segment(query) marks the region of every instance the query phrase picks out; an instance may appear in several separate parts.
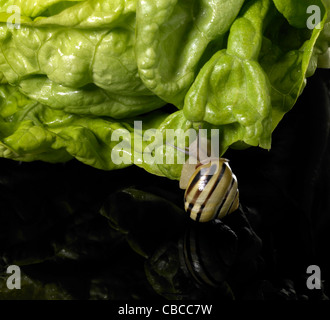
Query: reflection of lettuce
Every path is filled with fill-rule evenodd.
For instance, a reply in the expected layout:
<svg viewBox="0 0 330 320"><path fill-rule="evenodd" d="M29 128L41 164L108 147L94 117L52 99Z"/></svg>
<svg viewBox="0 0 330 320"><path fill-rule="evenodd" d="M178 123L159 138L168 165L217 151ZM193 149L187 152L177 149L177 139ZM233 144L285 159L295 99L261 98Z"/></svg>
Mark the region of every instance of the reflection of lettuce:
<svg viewBox="0 0 330 320"><path fill-rule="evenodd" d="M116 128L128 133L122 146L124 153L132 155L134 119L143 120L144 129L155 128L187 129L197 123L220 130L220 149L223 154L228 147L246 145L270 148L272 132L284 115L292 108L303 89L307 78L315 72L318 59L329 47L328 0L239 0L235 1L221 0L210 1L150 0L82 0L78 1L44 0L26 1L0 1L0 72L1 76L0 101L0 156L25 161L41 160L51 162L64 162L74 157L88 165L107 170L124 167L128 164L116 165L111 157L111 152L118 142L110 138ZM152 173L176 179L180 176L180 165L141 163L137 164ZM306 23L309 16L306 12L309 5L316 5L322 10L320 28L308 29ZM16 29L6 24L11 15L7 10L12 4L21 10L20 28ZM177 107L178 111L170 115L158 109L169 103Z"/></svg>

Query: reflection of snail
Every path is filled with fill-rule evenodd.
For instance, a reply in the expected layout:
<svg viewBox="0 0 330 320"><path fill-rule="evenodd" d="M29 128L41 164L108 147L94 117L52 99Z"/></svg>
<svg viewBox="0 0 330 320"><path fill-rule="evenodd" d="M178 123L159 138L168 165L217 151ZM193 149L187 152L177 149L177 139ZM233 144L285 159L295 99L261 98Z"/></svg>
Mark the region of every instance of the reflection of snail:
<svg viewBox="0 0 330 320"><path fill-rule="evenodd" d="M167 299L186 300L214 299L229 300L233 300L234 293L231 288L231 278L230 272L234 263L236 263L239 251L237 234L228 226L219 220L215 220L209 223L196 223L192 221L184 225L181 225L181 234L174 237L169 241L162 242L153 253L148 258L145 264L146 275L149 282L156 292Z"/></svg>
<svg viewBox="0 0 330 320"><path fill-rule="evenodd" d="M208 157L206 151L200 150L199 145L201 139L203 146L208 146L208 140L204 138L204 144L201 137L197 137L196 141L189 147L189 151L185 150L177 149L197 158L197 164L191 164L188 158L182 169L180 181L180 188L186 190L184 196L184 204L185 210L193 220L200 222L205 222L219 218L222 218L238 209L239 203L239 194L237 180L230 167L227 159L219 158L212 156Z"/></svg>
<svg viewBox="0 0 330 320"><path fill-rule="evenodd" d="M193 224L188 227L179 241L179 256L181 266L186 275L194 280L195 284L199 287L216 288L224 286L228 271L233 263L237 252L237 235L227 226L219 220L208 224Z"/></svg>

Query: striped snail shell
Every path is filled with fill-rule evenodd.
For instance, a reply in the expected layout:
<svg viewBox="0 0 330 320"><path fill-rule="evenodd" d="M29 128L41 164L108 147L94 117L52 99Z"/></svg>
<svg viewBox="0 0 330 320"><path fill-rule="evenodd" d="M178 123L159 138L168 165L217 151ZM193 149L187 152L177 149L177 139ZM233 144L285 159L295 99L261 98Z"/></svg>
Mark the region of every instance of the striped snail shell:
<svg viewBox="0 0 330 320"><path fill-rule="evenodd" d="M237 210L239 205L239 195L237 179L233 173L228 163L228 160L223 158L219 158L217 159L211 159L207 164L200 163L196 166L195 171L190 178L188 182L184 196L184 206L185 210L190 216L194 220L198 222L205 222L216 219L220 219Z"/></svg>
<svg viewBox="0 0 330 320"><path fill-rule="evenodd" d="M198 164L189 163L189 158L183 166L180 181L180 188L185 189L184 200L184 206L185 210L190 216L194 220L198 222L207 222L216 219L221 219L238 209L239 205L239 193L237 179L235 175L228 164L229 160L222 158L206 157L206 151L203 157L197 156ZM199 150L198 141L201 139L197 138L197 150ZM201 151L196 155L201 154Z"/></svg>

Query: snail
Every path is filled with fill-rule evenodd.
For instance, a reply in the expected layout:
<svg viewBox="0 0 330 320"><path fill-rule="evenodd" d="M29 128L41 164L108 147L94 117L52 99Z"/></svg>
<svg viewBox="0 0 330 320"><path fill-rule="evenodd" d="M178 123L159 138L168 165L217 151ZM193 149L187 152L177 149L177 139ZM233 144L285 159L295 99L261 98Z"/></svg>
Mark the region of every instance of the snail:
<svg viewBox="0 0 330 320"><path fill-rule="evenodd" d="M207 155L210 145L209 140L198 135L197 139L185 150L175 147L178 150L184 152L193 158L197 159L197 163L188 159L184 164L181 172L180 183L180 188L185 190L184 199L184 209L190 216L190 218L198 222L207 222L216 219L221 219L238 209L239 205L239 194L237 178L230 168L228 159L216 157L211 154L209 158ZM200 149L200 143L203 148Z"/></svg>

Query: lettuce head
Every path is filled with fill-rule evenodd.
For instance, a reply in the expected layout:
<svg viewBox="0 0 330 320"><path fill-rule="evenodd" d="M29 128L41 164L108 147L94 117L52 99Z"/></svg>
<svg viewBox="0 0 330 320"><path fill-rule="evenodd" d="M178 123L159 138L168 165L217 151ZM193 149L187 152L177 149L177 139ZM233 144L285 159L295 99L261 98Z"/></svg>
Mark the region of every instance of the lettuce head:
<svg viewBox="0 0 330 320"><path fill-rule="evenodd" d="M218 129L220 156L229 148L244 148L250 146L270 149L272 133L285 114L292 108L305 87L307 78L313 75L317 67L329 66L330 22L330 0L156 0L80 0L74 1L52 0L0 0L0 156L20 161L66 162L74 158L88 165L104 170L115 170L135 164L154 174L172 179L180 179L182 164L163 161L145 161L145 155L158 153L165 158L163 139L152 132L165 133L167 129L179 130L179 135L191 128ZM144 125L136 130L136 121Z"/></svg>

